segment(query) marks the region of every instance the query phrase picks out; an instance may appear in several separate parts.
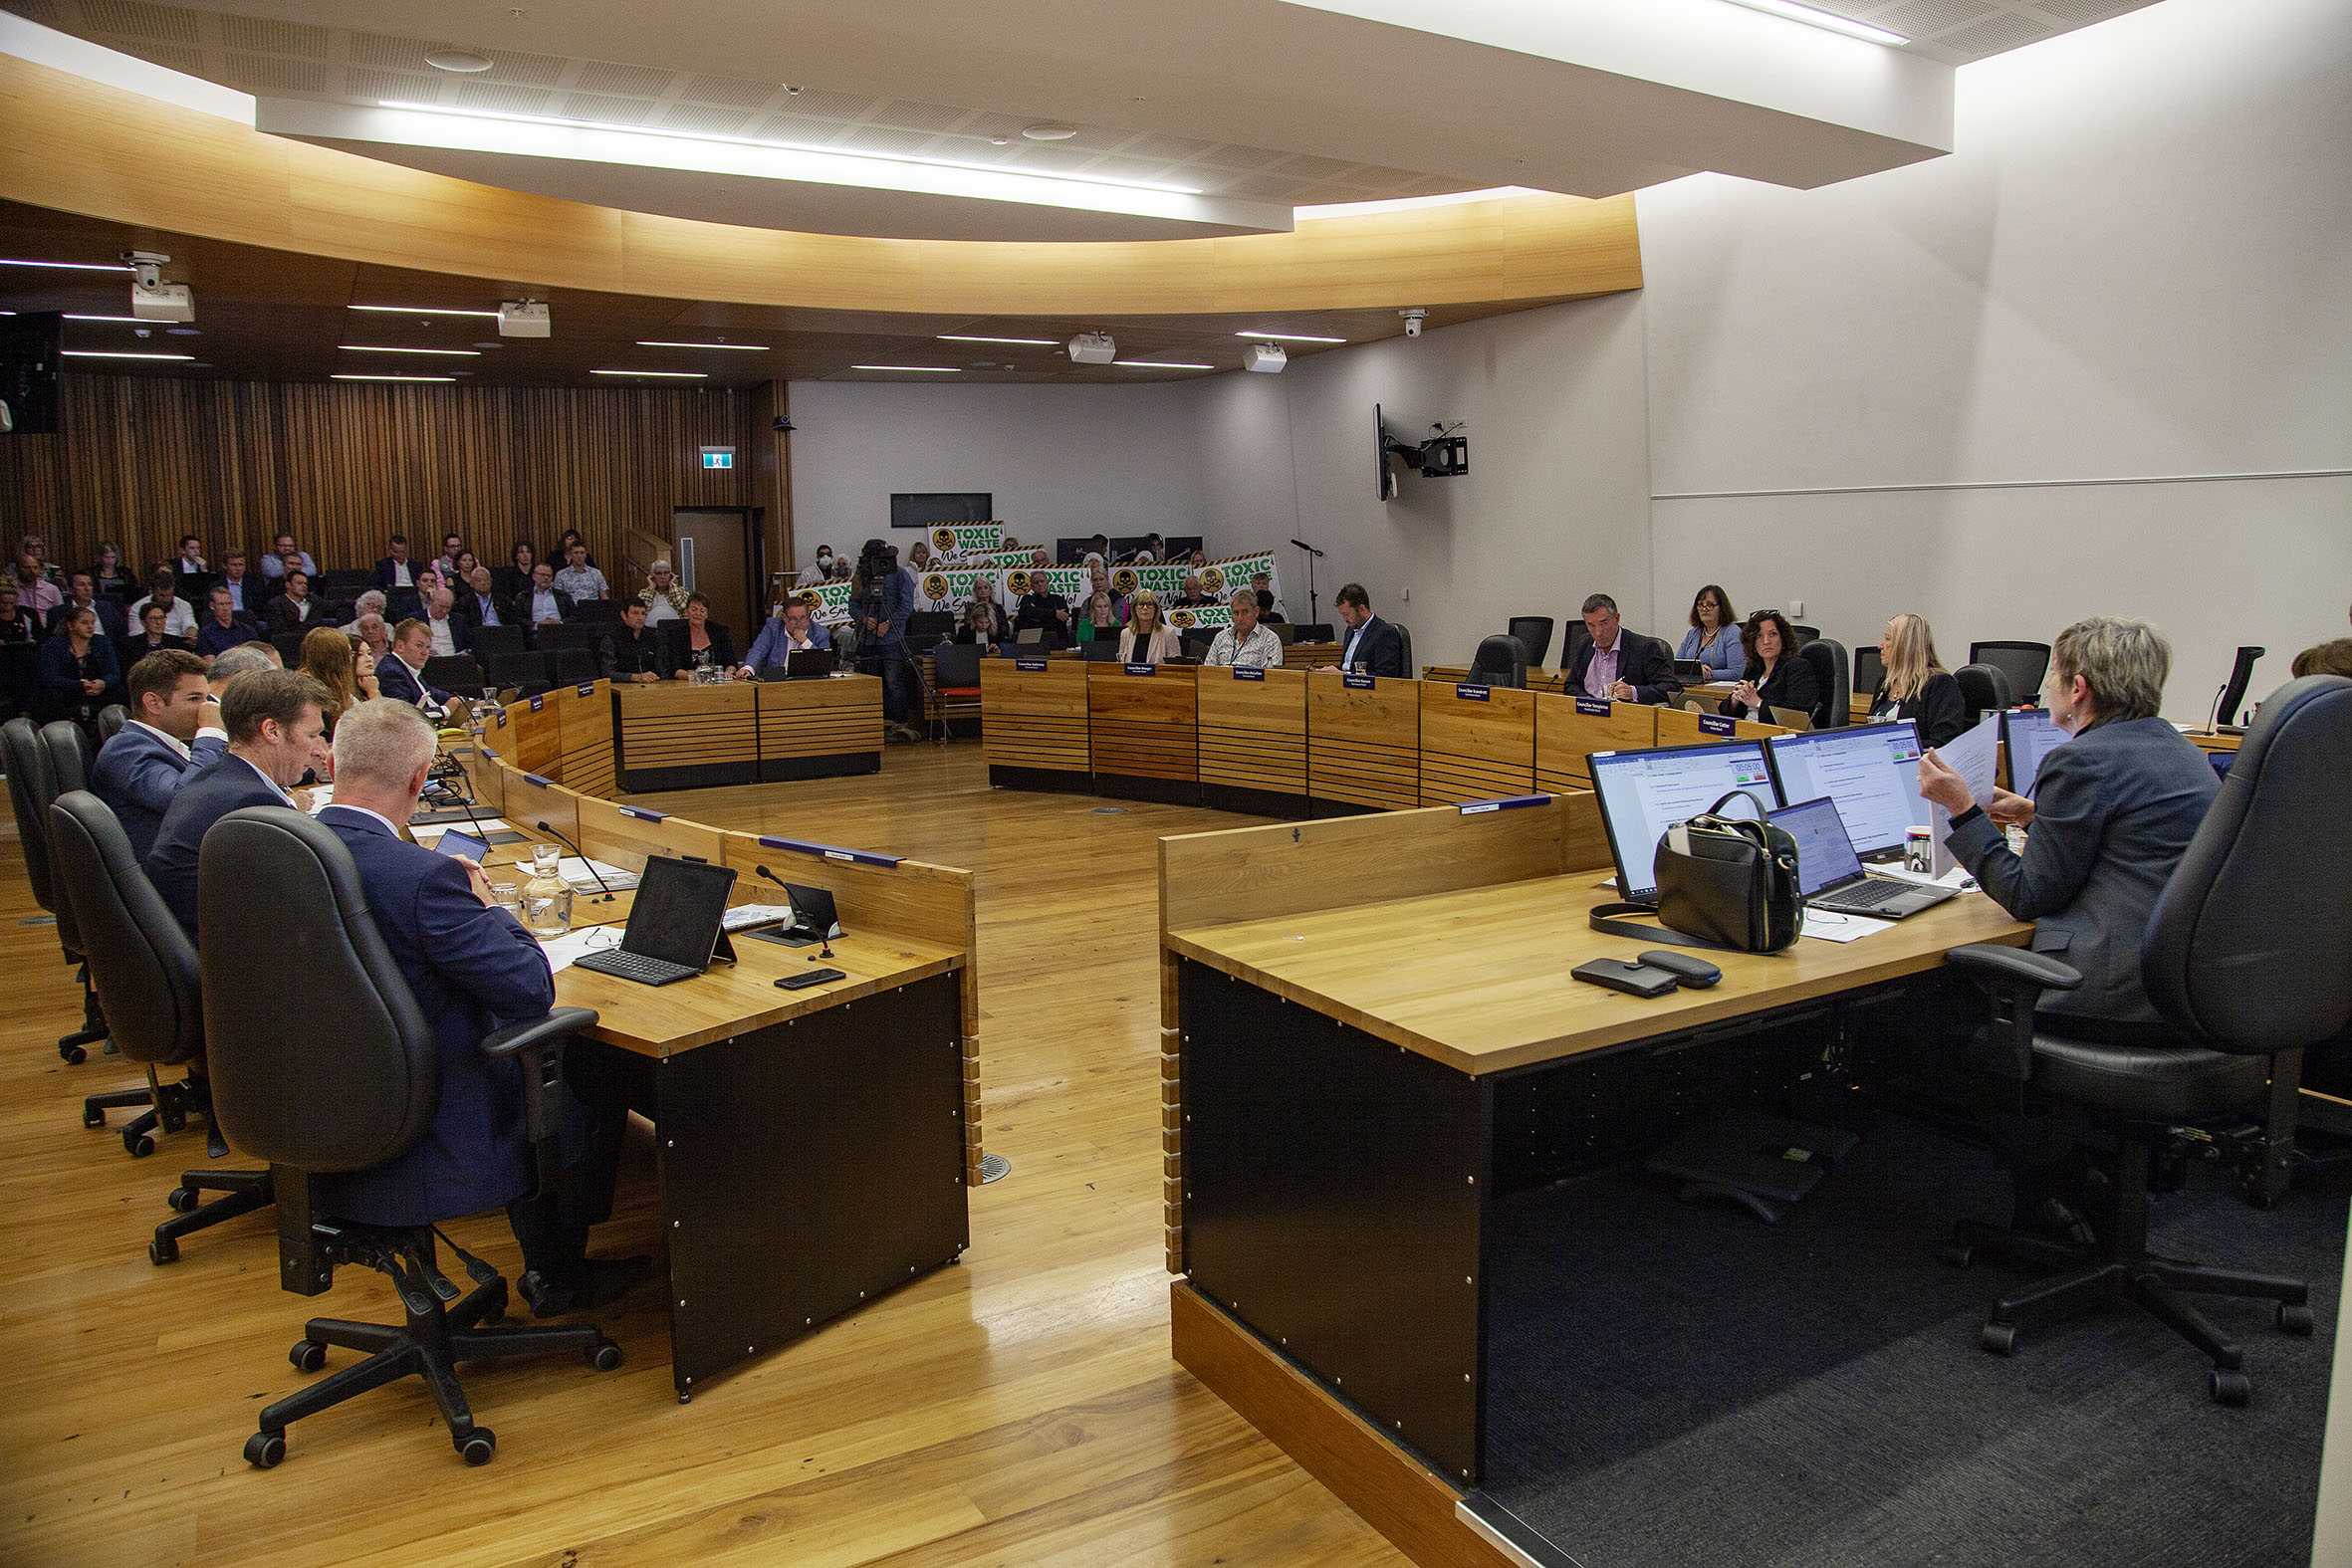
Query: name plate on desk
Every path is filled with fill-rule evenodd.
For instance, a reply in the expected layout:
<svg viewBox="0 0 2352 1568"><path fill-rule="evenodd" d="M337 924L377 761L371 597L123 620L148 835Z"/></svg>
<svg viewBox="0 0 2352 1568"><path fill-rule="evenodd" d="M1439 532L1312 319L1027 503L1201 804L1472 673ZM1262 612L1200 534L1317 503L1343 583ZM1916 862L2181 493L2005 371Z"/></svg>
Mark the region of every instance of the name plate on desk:
<svg viewBox="0 0 2352 1568"><path fill-rule="evenodd" d="M1529 795L1464 803L1459 808L1459 814L1480 814L1504 810L1523 808L1547 803L1553 796L1539 793Z"/></svg>
<svg viewBox="0 0 2352 1568"><path fill-rule="evenodd" d="M1157 666L1149 663L1126 663L1123 667L1124 673L1129 676L1152 676L1156 674Z"/></svg>
<svg viewBox="0 0 2352 1568"><path fill-rule="evenodd" d="M1490 700L1490 688L1485 685L1458 684L1455 689L1455 695L1460 700L1486 702Z"/></svg>
<svg viewBox="0 0 2352 1568"><path fill-rule="evenodd" d="M1232 678L1238 681L1252 681L1263 682L1266 678L1266 670L1259 668L1236 666L1232 668Z"/></svg>
<svg viewBox="0 0 2352 1568"><path fill-rule="evenodd" d="M757 839L762 846L793 851L840 862L894 869L903 857L851 849L811 841L764 835Z"/></svg>
<svg viewBox="0 0 2352 1568"><path fill-rule="evenodd" d="M1575 710L1579 715L1603 718L1609 717L1612 710L1612 704L1609 700L1582 696L1575 698Z"/></svg>
<svg viewBox="0 0 2352 1568"><path fill-rule="evenodd" d="M1015 659L1016 670L1022 672L1045 672L1049 667L1049 660L1042 659Z"/></svg>
<svg viewBox="0 0 2352 1568"><path fill-rule="evenodd" d="M644 821L657 822L666 819L666 813L644 808L623 805L616 807L622 815Z"/></svg>
<svg viewBox="0 0 2352 1568"><path fill-rule="evenodd" d="M551 781L538 775L526 773L522 776L532 785L543 788L550 788L555 787Z"/></svg>
<svg viewBox="0 0 2352 1568"><path fill-rule="evenodd" d="M533 713L538 713L544 710L544 696L536 695L529 699L530 708Z"/></svg>
<svg viewBox="0 0 2352 1568"><path fill-rule="evenodd" d="M584 698L593 696L594 685L592 681L578 684L576 688L576 695Z"/></svg>
<svg viewBox="0 0 2352 1568"><path fill-rule="evenodd" d="M1736 733L1736 723L1734 719L1725 716L1701 715L1698 719L1699 730L1704 734L1722 737L1733 737Z"/></svg>
<svg viewBox="0 0 2352 1568"><path fill-rule="evenodd" d="M509 717L502 706L496 712L496 727L503 729L509 725Z"/></svg>
<svg viewBox="0 0 2352 1568"><path fill-rule="evenodd" d="M1354 690L1372 690L1376 688L1377 677L1366 674L1347 673L1342 676L1343 688Z"/></svg>

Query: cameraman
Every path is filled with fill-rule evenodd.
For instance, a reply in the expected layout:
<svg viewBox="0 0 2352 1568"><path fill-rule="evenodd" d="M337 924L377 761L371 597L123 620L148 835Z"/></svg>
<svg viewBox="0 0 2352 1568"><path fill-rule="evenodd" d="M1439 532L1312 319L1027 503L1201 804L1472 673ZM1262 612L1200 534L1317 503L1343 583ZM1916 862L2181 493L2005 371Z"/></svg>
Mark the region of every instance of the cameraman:
<svg viewBox="0 0 2352 1568"><path fill-rule="evenodd" d="M907 722L909 709L905 687L909 674L905 655L904 626L913 602L911 580L899 569L895 549L876 538L863 545L852 578L850 601L863 635L860 640L860 664L882 680L885 718L905 739L921 739Z"/></svg>

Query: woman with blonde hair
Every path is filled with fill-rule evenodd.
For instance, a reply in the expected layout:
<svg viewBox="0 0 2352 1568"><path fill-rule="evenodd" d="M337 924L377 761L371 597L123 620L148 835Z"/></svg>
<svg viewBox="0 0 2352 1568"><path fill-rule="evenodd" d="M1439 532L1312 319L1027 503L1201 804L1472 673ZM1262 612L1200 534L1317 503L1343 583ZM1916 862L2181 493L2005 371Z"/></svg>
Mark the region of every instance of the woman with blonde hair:
<svg viewBox="0 0 2352 1568"><path fill-rule="evenodd" d="M1942 665L1936 653L1929 624L1917 614L1899 613L1887 622L1878 645L1885 671L1871 701L1869 719L1873 724L1913 719L1924 747L1942 747L1969 729L1969 715L1956 679Z"/></svg>
<svg viewBox="0 0 2352 1568"><path fill-rule="evenodd" d="M1155 590L1143 589L1131 599L1128 625L1120 632L1118 657L1120 662L1157 664L1181 658L1182 646L1178 633L1165 621Z"/></svg>
<svg viewBox="0 0 2352 1568"><path fill-rule="evenodd" d="M363 646L354 650L353 639L338 627L321 626L307 634L302 644L301 670L315 678L329 692L333 705L322 714L330 738L341 716L361 701L374 699L379 693L372 658Z"/></svg>

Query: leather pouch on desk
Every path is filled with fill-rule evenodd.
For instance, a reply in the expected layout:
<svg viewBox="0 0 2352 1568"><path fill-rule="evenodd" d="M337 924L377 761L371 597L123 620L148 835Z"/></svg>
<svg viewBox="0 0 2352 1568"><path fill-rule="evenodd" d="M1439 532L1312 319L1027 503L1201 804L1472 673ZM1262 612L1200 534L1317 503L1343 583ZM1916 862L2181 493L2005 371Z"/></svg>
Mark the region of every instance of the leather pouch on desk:
<svg viewBox="0 0 2352 1568"><path fill-rule="evenodd" d="M1657 908L1624 903L1597 906L1589 916L1592 930L1682 945L1752 953L1776 953L1796 940L1803 905L1797 888L1795 840L1784 830L1768 823L1717 815L1734 795L1725 795L1710 812L1681 823L1688 848L1677 848L1673 829L1660 839L1656 852ZM1611 917L1633 913L1657 914L1660 929Z"/></svg>

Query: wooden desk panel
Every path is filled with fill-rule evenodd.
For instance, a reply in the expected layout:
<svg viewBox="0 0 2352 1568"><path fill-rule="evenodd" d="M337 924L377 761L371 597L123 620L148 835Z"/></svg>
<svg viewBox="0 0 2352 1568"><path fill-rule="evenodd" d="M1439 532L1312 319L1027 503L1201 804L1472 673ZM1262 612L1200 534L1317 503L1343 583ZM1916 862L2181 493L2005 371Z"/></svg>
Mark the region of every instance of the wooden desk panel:
<svg viewBox="0 0 2352 1568"><path fill-rule="evenodd" d="M1342 674L1315 672L1307 675L1308 793L1315 802L1370 809L1412 809L1420 805L1421 683L1412 679L1353 677L1372 684L1351 686Z"/></svg>
<svg viewBox="0 0 2352 1568"><path fill-rule="evenodd" d="M2202 750L2211 753L2234 753L2239 750L2243 736L2231 734L2210 734L2197 731L2184 731L2187 738Z"/></svg>
<svg viewBox="0 0 2352 1568"><path fill-rule="evenodd" d="M604 863L638 872L648 856L696 857L715 862L722 857L724 836L719 830L676 816L583 795L576 801L579 843L588 855Z"/></svg>
<svg viewBox="0 0 2352 1568"><path fill-rule="evenodd" d="M757 700L759 776L765 782L878 772L882 737L882 687L879 677L853 674L822 679L759 683Z"/></svg>
<svg viewBox="0 0 2352 1568"><path fill-rule="evenodd" d="M1793 733L1788 728L1744 720L1730 720L1714 714L1695 714L1680 708L1656 709L1656 746L1667 747L1699 744L1730 739L1757 739Z"/></svg>
<svg viewBox="0 0 2352 1568"><path fill-rule="evenodd" d="M555 833L579 841L579 795L551 780L509 768L503 780L504 805L501 815L517 829L538 837L537 824L545 820Z"/></svg>
<svg viewBox="0 0 2352 1568"><path fill-rule="evenodd" d="M1534 692L1428 680L1421 685L1421 803L1428 805L1524 795L1533 791ZM1485 691L1484 699L1459 694Z"/></svg>
<svg viewBox="0 0 2352 1568"><path fill-rule="evenodd" d="M559 712L550 696L543 695L508 704L504 711L509 721L507 746L501 750L519 770L561 781L562 759Z"/></svg>
<svg viewBox="0 0 2352 1568"><path fill-rule="evenodd" d="M1268 814L1304 813L1307 793L1306 672L1280 668L1263 672L1203 667L1195 678L1198 725L1198 769L1206 803Z"/></svg>
<svg viewBox="0 0 2352 1568"><path fill-rule="evenodd" d="M1553 793L1591 787L1586 759L1592 752L1648 748L1657 744L1658 709L1637 703L1611 703L1548 691L1535 695L1534 788ZM1599 712L1580 711L1578 703L1598 703Z"/></svg>
<svg viewBox="0 0 2352 1568"><path fill-rule="evenodd" d="M547 696L548 704L557 711L560 748L558 776L567 786L583 794L607 796L615 791L615 780L612 689L609 681L601 680L559 688Z"/></svg>
<svg viewBox="0 0 2352 1568"><path fill-rule="evenodd" d="M1106 663L1085 665L1092 774L1098 792L1187 803L1198 802L1197 698L1196 677L1204 672L1189 666L1134 666Z"/></svg>
<svg viewBox="0 0 2352 1568"><path fill-rule="evenodd" d="M1558 671L1546 671L1530 665L1526 674L1527 690L1533 692L1559 692L1567 690L1564 678ZM1423 667L1423 679L1459 683L1469 680L1469 668L1465 666L1431 666Z"/></svg>
<svg viewBox="0 0 2352 1568"><path fill-rule="evenodd" d="M631 792L711 784L755 783L758 772L757 687L748 681L701 687L684 681L625 687L618 693L620 785Z"/></svg>
<svg viewBox="0 0 2352 1568"><path fill-rule="evenodd" d="M981 660L982 736L992 784L1022 783L1034 787L1087 788L1090 766L1086 666L1078 662L1047 660L1043 669L1023 670L1019 665L1037 661L988 658Z"/></svg>

